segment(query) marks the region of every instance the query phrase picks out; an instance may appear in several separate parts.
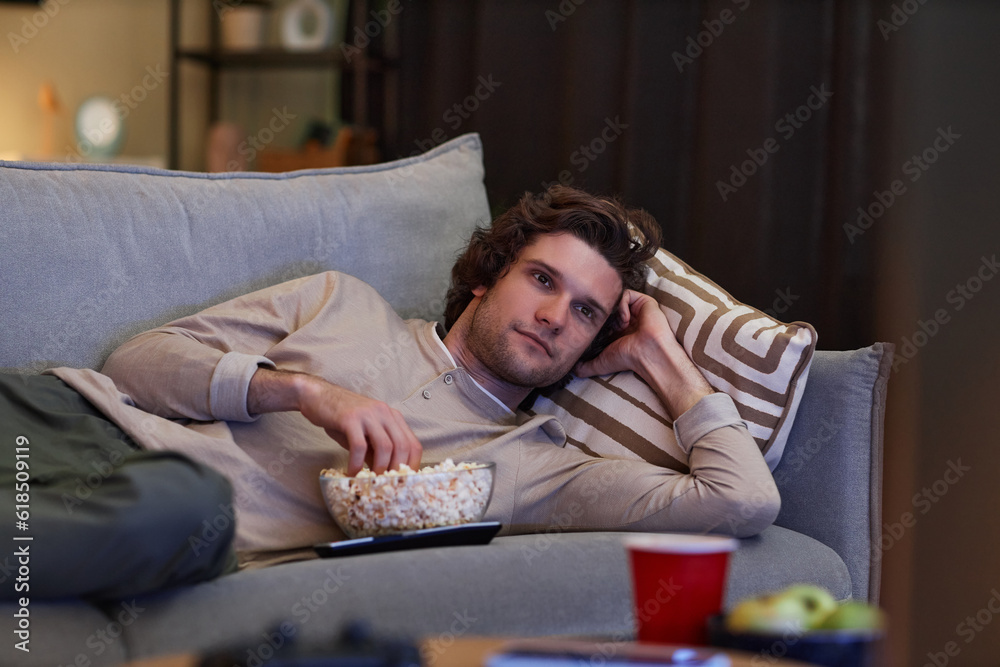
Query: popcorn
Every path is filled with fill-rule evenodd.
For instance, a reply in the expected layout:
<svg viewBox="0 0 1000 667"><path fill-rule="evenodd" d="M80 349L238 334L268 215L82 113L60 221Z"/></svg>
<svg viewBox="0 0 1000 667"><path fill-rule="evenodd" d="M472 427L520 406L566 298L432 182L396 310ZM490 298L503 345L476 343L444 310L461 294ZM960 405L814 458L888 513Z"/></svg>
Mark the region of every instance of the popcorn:
<svg viewBox="0 0 1000 667"><path fill-rule="evenodd" d="M493 466L479 463L454 463L450 458L437 465L424 467L417 471L404 464L398 469L376 474L366 468L355 477L348 477L338 470L327 469L322 471L321 480L328 508L339 526L352 538L383 535L409 530L466 523L480 520L490 499L493 476Z"/></svg>

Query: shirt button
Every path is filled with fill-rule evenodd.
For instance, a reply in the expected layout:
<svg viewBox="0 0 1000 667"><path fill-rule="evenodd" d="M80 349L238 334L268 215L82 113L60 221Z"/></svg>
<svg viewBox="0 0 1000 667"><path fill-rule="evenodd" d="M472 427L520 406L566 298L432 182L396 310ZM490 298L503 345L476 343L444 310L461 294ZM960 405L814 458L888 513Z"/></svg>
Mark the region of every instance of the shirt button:
<svg viewBox="0 0 1000 667"><path fill-rule="evenodd" d="M453 379L452 375L449 374L445 376L444 380L445 384L450 385L453 383Z"/></svg>
<svg viewBox="0 0 1000 667"><path fill-rule="evenodd" d="M428 390L424 390L422 393L422 396L426 399L430 399L431 395L429 391Z"/></svg>

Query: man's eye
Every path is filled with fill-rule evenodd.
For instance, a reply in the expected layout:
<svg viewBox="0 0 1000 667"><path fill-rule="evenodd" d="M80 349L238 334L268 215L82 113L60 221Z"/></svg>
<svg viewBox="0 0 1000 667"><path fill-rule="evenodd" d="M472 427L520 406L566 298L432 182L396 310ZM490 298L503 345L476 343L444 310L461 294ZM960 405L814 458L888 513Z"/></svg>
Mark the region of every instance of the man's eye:
<svg viewBox="0 0 1000 667"><path fill-rule="evenodd" d="M537 281L543 285L550 286L551 282L548 276L544 274L539 273L535 273L534 276Z"/></svg>
<svg viewBox="0 0 1000 667"><path fill-rule="evenodd" d="M589 319L593 319L594 313L592 309L587 306L580 306L579 309L582 314Z"/></svg>

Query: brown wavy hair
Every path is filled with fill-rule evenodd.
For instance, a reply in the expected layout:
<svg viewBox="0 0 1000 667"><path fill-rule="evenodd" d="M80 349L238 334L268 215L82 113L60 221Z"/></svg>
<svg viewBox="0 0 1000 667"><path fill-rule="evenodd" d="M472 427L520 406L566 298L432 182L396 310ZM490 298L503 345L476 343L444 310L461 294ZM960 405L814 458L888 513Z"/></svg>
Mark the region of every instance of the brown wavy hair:
<svg viewBox="0 0 1000 667"><path fill-rule="evenodd" d="M595 196L581 190L561 185L555 185L538 194L525 193L516 204L496 218L489 227L475 229L467 247L453 266L451 284L446 297L445 325L449 330L474 297L472 289L481 286L490 288L509 270L525 247L541 234L570 233L587 243L601 254L621 278L624 288L641 291L645 282L645 262L653 256L661 241L660 228L652 216L640 209L628 209L618 199ZM615 311L607 320L582 358L586 360L597 356L613 339L619 320Z"/></svg>

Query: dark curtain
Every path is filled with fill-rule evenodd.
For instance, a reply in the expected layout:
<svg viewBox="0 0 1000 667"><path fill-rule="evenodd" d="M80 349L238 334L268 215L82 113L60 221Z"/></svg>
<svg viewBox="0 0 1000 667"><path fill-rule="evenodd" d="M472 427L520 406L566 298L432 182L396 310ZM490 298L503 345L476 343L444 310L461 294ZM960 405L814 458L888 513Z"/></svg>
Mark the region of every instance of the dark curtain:
<svg viewBox="0 0 1000 667"><path fill-rule="evenodd" d="M808 320L818 329L822 349L848 349L873 343L873 291L876 224L844 230L889 182L881 177L885 121L883 41L870 3L826 0L709 0L704 2L661 0L405 0L400 15L399 130L385 157L409 156L467 131L479 132L485 144L487 186L494 213L512 203L520 194L559 180L597 193L616 194L653 214L664 228L664 246L742 300L786 320Z"/></svg>

